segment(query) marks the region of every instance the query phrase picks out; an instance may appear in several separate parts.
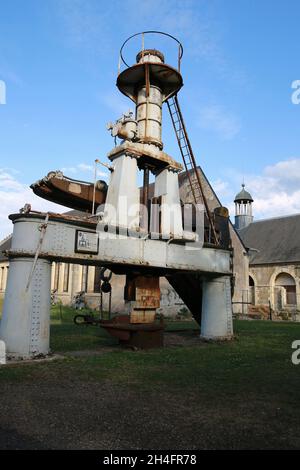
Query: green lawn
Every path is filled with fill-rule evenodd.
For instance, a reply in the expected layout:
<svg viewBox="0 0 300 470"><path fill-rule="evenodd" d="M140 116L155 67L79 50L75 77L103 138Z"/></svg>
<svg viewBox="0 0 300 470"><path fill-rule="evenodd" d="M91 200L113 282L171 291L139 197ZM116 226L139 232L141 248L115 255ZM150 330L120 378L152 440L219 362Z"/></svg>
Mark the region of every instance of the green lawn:
<svg viewBox="0 0 300 470"><path fill-rule="evenodd" d="M116 341L99 327L85 326L77 326L73 324L74 309L63 307L61 320L58 306L51 310L51 350L58 354L81 350L96 351L88 356L78 357L69 356L64 360L33 364L25 367L19 366L0 368L0 380L20 374L25 380L50 372L73 374L74 373L83 378L98 380L108 379L117 383L133 383L140 387L173 387L183 389L189 387L200 387L208 393L221 394L255 393L259 387L261 395L267 397L280 394L281 398L298 401L300 386L300 368L291 363L291 342L300 338L300 324L284 322L250 321L234 321L235 341L221 343L202 343L190 346L165 348L156 350L132 352L115 347ZM197 328L196 322L168 322L166 331L182 330L177 334L185 335L183 331ZM113 347L105 350L105 346ZM104 352L100 356L99 351Z"/></svg>
<svg viewBox="0 0 300 470"><path fill-rule="evenodd" d="M87 401L79 402L85 410L89 410L88 400L93 400L93 389L106 391L109 386L114 397L119 391L127 396L125 407L130 416L131 400L139 400L139 407L147 407L147 397L154 403L145 412L148 418L170 420L169 432L176 428L174 415L168 415L172 409L178 414L178 433L181 422L185 429L196 426L198 433L183 435L185 445L198 445L241 448L300 448L299 424L300 420L300 367L291 363L291 344L296 339L300 339L300 324L284 322L252 321L234 321L235 338L232 342L216 343L197 341L196 324L191 321L167 323L167 330L186 338L191 337L193 341L184 343L180 346L147 351L135 351L121 349L105 331L97 327L73 325L74 310L63 307L61 319L58 306L52 310L51 333L51 347L53 352L63 357L50 361L12 365L0 368L0 386L8 392L6 400L10 400L11 390L17 390L21 398L27 393L35 395L40 387L47 386L55 395L57 387L61 387L68 392L64 399L57 393L56 402L70 407L69 397L73 388L87 395ZM108 402L114 404L108 411L112 425L116 433L119 426L119 412L113 398L109 402L109 396L105 395ZM170 439L164 444L165 448L172 444ZM43 413L42 401L38 412ZM132 417L132 425L139 415ZM145 447L148 437L140 445ZM96 406L102 404L99 397ZM53 447L57 445L54 436ZM157 399L159 404L155 412ZM151 440L155 434L149 434ZM51 407L47 412L51 415Z"/></svg>
<svg viewBox="0 0 300 470"><path fill-rule="evenodd" d="M59 306L56 306L51 309L51 339L50 346L52 351L56 353L79 350L96 350L105 345L115 344L102 328L89 326L78 326L73 323L73 316L79 313L81 314L88 313L88 310L77 311L69 307L62 307L61 312Z"/></svg>

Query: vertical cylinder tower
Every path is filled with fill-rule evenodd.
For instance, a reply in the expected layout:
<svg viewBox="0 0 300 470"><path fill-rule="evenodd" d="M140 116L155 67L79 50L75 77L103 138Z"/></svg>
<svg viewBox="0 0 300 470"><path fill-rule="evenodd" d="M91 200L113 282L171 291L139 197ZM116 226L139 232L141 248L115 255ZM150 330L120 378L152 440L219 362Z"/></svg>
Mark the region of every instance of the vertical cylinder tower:
<svg viewBox="0 0 300 470"><path fill-rule="evenodd" d="M179 70L165 64L164 55L159 51L155 49L144 49L139 52L136 57L136 64L130 66L124 61L121 48L121 57L127 68L119 74L117 81L117 85L120 91L131 99L136 105L137 137L137 141L144 144L154 145L161 150L163 148L162 137L162 104L169 98L178 92L183 84L182 77ZM179 55L181 58L182 52L182 47L179 42Z"/></svg>
<svg viewBox="0 0 300 470"><path fill-rule="evenodd" d="M163 94L161 88L153 83L150 85L148 63L164 63L164 59L163 54L155 50L148 50L142 51L137 55L137 63L141 64L145 64L145 84L141 83L138 87L136 102L136 119L138 128L138 139L140 143L154 144L161 148L163 147L162 142L162 112Z"/></svg>
<svg viewBox="0 0 300 470"><path fill-rule="evenodd" d="M136 127L132 133L128 132L128 116L118 121L116 135L124 140L108 154L108 158L113 162L113 168L105 205L103 223L113 226L129 227L147 232L151 223L151 203L162 206L164 214L161 218L161 223L157 225L158 233L181 238L183 232L178 180L178 173L182 168L181 164L177 162L163 151L162 132L162 104L178 92L183 84L180 68L180 60L182 56L182 46L177 39L164 33L150 31L133 35L125 41L120 52L120 59L127 68L119 72L116 85L121 92L135 103L135 121L130 117L130 124L134 123ZM166 64L163 53L156 49L144 49L144 36L148 33L155 33L169 37L178 45L178 69ZM134 65L129 65L124 59L124 46L135 36L142 36L142 50L137 53ZM148 190L150 173L155 175L154 202L150 200ZM144 171L142 198L140 198L140 191L137 185L137 170ZM128 210L120 210L121 204L126 199ZM171 208L175 214L167 217L167 208ZM114 129L111 123L108 129Z"/></svg>
<svg viewBox="0 0 300 470"><path fill-rule="evenodd" d="M251 194L245 190L245 184L242 184L242 189L236 196L234 201L235 203L235 228L238 230L243 228L247 226L253 222L252 207L253 200Z"/></svg>

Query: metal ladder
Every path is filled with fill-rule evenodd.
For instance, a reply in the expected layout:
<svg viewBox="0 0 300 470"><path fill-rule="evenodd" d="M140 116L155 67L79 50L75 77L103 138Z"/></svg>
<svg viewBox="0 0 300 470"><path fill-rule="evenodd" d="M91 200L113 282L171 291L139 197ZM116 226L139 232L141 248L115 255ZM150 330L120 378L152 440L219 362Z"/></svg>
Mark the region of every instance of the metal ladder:
<svg viewBox="0 0 300 470"><path fill-rule="evenodd" d="M195 158L193 152L186 129L180 107L178 101L177 94L167 100L167 104L176 136L186 172L188 177L193 197L195 204L203 202L208 219L210 228L210 233L208 236L206 241L211 242L218 245L219 243L215 228L203 189Z"/></svg>

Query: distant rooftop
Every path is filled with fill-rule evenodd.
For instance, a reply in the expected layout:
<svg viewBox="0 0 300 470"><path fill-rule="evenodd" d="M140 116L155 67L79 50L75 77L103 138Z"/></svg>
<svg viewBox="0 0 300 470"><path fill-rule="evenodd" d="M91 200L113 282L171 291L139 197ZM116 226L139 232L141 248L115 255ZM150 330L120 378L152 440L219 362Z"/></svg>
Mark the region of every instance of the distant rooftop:
<svg viewBox="0 0 300 470"><path fill-rule="evenodd" d="M12 234L10 234L2 240L0 242L0 262L2 261L6 261L9 259L1 252L10 249L11 245Z"/></svg>
<svg viewBox="0 0 300 470"><path fill-rule="evenodd" d="M300 262L300 214L276 217L267 219L258 220L239 230L239 234L247 248L258 250L251 252L250 264L268 264Z"/></svg>
<svg viewBox="0 0 300 470"><path fill-rule="evenodd" d="M245 201L253 202L253 199L250 193L243 188L245 188L245 184L243 182L242 186L242 190L236 195L234 202L240 202L242 201L247 202Z"/></svg>

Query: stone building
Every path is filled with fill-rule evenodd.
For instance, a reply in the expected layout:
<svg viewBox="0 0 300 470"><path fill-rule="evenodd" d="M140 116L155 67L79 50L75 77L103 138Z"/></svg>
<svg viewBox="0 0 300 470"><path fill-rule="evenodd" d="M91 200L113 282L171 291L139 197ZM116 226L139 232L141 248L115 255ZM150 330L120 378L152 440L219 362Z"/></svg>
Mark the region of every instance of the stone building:
<svg viewBox="0 0 300 470"><path fill-rule="evenodd" d="M4 297L7 280L8 273L9 267L9 263L7 258L4 254L3 251L7 250L10 248L11 244L11 235L9 235L9 236L2 240L0 244L0 299Z"/></svg>
<svg viewBox="0 0 300 470"><path fill-rule="evenodd" d="M98 309L100 301L100 267L86 266L74 264L58 263L53 263L52 270L51 288L55 298L60 300L65 305L72 305L76 292L85 291L85 301L91 308ZM230 222L230 229L233 251L234 296L233 301L234 311L239 313L243 307L245 312L247 305L242 303L248 296L248 260L247 251L238 233ZM187 310L183 302L165 278L161 278L160 284L161 292L161 306L160 311L168 316L183 315ZM113 275L111 282L112 286L112 311L121 313L124 309L123 293L124 295L125 276L117 276ZM199 168L200 175L204 191L210 210L222 205L218 198L202 170ZM192 202L193 200L189 182L186 172L179 173L180 197L183 202ZM0 297L4 297L8 266L8 262L5 256L1 255L0 262L1 274L3 268L3 275L0 293ZM10 248L11 237L7 237L0 245L0 252ZM149 199L153 196L154 185L149 185ZM69 214L81 214L76 211L70 211Z"/></svg>
<svg viewBox="0 0 300 470"><path fill-rule="evenodd" d="M249 311L267 315L271 308L274 314L286 319L291 318L300 320L300 221L300 214L254 221L252 214L252 197L243 187L241 192L235 198L236 209L235 220L235 226L242 240L249 251L249 278L248 301L253 306Z"/></svg>

